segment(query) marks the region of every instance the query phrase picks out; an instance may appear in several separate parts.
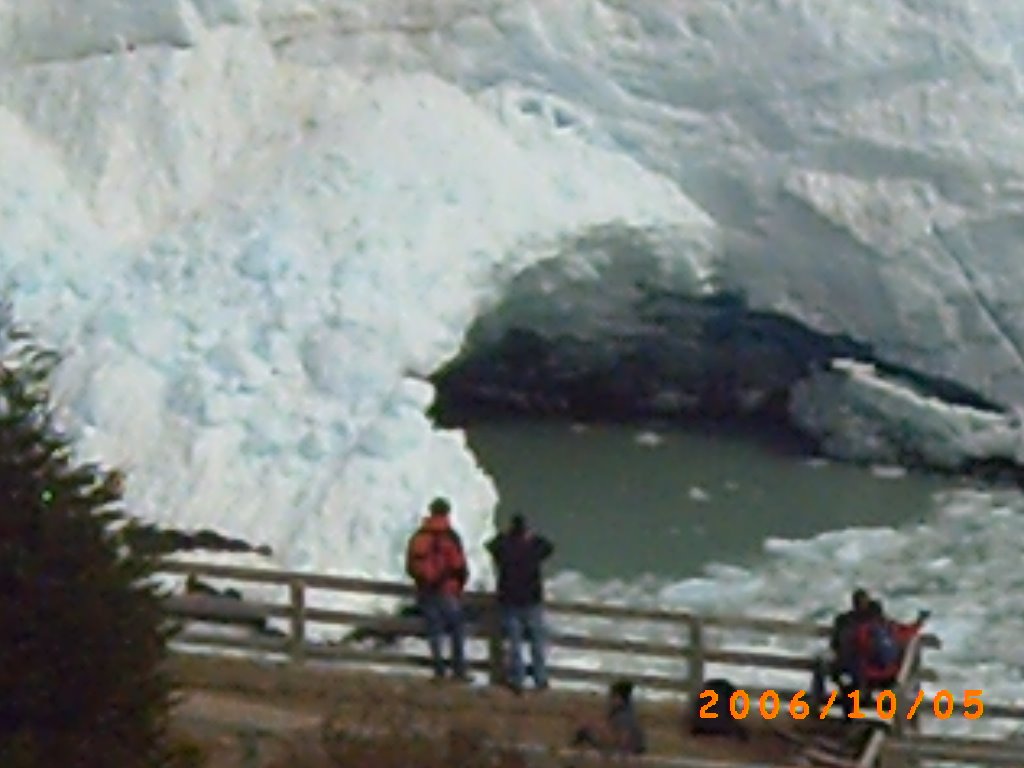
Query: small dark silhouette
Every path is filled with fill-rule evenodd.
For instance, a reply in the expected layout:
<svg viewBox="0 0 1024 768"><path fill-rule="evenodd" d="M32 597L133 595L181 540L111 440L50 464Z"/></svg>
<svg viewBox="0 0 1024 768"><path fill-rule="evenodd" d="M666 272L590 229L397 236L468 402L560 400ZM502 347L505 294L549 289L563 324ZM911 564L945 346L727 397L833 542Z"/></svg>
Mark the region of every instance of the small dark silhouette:
<svg viewBox="0 0 1024 768"><path fill-rule="evenodd" d="M571 745L575 747L591 747L605 753L630 754L641 754L647 751L646 736L634 709L632 696L634 685L632 681L623 679L612 684L608 691L608 709L604 720L585 724L576 730Z"/></svg>
<svg viewBox="0 0 1024 768"><path fill-rule="evenodd" d="M691 734L697 736L703 735L735 737L743 741L749 740L749 734L742 722L733 717L730 704L731 698L737 689L729 680L722 678L716 678L705 681L700 693L688 706L688 727Z"/></svg>
<svg viewBox="0 0 1024 768"><path fill-rule="evenodd" d="M266 557L271 557L274 551L267 545L254 545L244 540L223 535L210 529L201 529L197 531L187 531L148 524L136 524L124 530L121 534L126 544L135 551L153 556L157 556L181 552L204 551L242 553L251 553Z"/></svg>
<svg viewBox="0 0 1024 768"><path fill-rule="evenodd" d="M192 621L234 625L248 628L261 635L272 637L284 637L288 634L269 625L268 617L261 615L261 611L254 606L250 606L238 590L231 588L220 590L202 581L194 574L190 574L186 580L183 598L178 600L176 606L180 615ZM227 604L240 610L223 610L227 600ZM199 598L193 601L188 598ZM172 599L172 606L176 605Z"/></svg>

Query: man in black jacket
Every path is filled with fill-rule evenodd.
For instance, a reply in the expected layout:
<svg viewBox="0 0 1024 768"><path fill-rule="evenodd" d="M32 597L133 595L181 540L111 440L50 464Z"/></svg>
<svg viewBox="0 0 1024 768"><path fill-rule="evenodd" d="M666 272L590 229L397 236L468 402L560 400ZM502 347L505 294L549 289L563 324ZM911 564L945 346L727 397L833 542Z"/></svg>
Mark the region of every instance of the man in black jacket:
<svg viewBox="0 0 1024 768"><path fill-rule="evenodd" d="M525 674L521 648L525 633L529 638L532 667L531 672L537 689L548 688L544 640L542 563L555 551L550 541L529 529L523 516L518 514L513 517L507 530L499 534L486 545L494 559L498 574L497 585L497 598L501 614L503 631L510 644L511 663L509 673L509 686L517 692L521 691Z"/></svg>

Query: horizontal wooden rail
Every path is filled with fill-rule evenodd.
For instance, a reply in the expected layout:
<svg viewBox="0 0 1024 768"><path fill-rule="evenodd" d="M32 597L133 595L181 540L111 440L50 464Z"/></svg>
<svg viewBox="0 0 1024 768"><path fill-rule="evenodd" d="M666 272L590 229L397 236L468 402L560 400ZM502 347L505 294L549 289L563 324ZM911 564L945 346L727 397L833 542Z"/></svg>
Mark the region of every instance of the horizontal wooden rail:
<svg viewBox="0 0 1024 768"><path fill-rule="evenodd" d="M289 639L285 637L274 637L255 635L236 636L213 632L206 632L198 630L189 630L173 640L173 644L179 646L193 646L212 647L245 651L254 651L273 652L287 654L289 650Z"/></svg>
<svg viewBox="0 0 1024 768"><path fill-rule="evenodd" d="M831 625L775 618L746 616L742 615L736 616L712 614L700 617L704 627L738 631L751 631L765 634L811 636L824 638L830 636ZM920 636L924 648L941 648L939 637L926 633Z"/></svg>
<svg viewBox="0 0 1024 768"><path fill-rule="evenodd" d="M933 702L935 697L933 693L927 693L915 717L919 718L923 716L931 719L965 721L965 708L963 703L964 689L960 688L947 688L955 700L951 709L950 717L935 717ZM984 722L990 719L1024 720L1024 706L990 702L983 693L981 697L983 712L976 722ZM970 712L976 712L976 707L971 705ZM945 703L940 705L945 711Z"/></svg>
<svg viewBox="0 0 1024 768"><path fill-rule="evenodd" d="M287 618L290 614L290 607L285 604L270 603L199 594L173 595L164 599L164 607L171 613L181 618L192 619L208 618L225 622L273 618Z"/></svg>
<svg viewBox="0 0 1024 768"><path fill-rule="evenodd" d="M1016 751L1018 755L1024 748L1024 741L1018 740L992 737L990 738L942 735L919 735L915 734L893 739L889 742L891 748L896 751L906 752L918 749L941 750L949 748L959 747L1000 752Z"/></svg>
<svg viewBox="0 0 1024 768"><path fill-rule="evenodd" d="M692 612L677 610L648 609L581 601L549 601L545 607L552 613L585 615L594 618L623 618L635 621L657 621L682 622L699 617L704 627L775 634L790 634L825 638L830 630L829 625L806 621L761 617L718 615L697 615ZM384 596L412 597L416 594L410 585L387 581L301 572L194 562L164 560L159 569L162 573L182 575L198 575L261 584L286 586L297 581L301 582L305 588ZM464 597L469 601L489 601L494 596L489 592L469 591ZM938 639L932 635L924 634L922 640L926 647L939 647Z"/></svg>
<svg viewBox="0 0 1024 768"><path fill-rule="evenodd" d="M598 619L625 619L636 622L649 621L684 623L697 618L706 627L774 634L787 634L826 638L830 630L828 625L796 620L756 617L719 615L705 616L682 610L651 609L582 601L554 601L545 602L546 611L553 614L575 615ZM285 586L297 580L302 582L306 589L321 589L341 592L413 598L416 592L410 585L378 580L291 571L168 560L162 562L159 570L165 573L181 575L194 575L254 583ZM464 595L468 602L488 603L494 598L491 592L469 591ZM930 643L937 643L936 638L931 638Z"/></svg>
<svg viewBox="0 0 1024 768"><path fill-rule="evenodd" d="M701 617L705 627L732 630L751 631L781 635L791 634L827 638L831 629L829 625L775 618L721 615L709 615Z"/></svg>
<svg viewBox="0 0 1024 768"><path fill-rule="evenodd" d="M917 760L926 760L932 763L959 763L982 764L988 766L1012 766L1019 768L1024 765L1024 745L989 740L948 737L918 737L898 739L889 738L882 747L882 760L892 756L911 757Z"/></svg>
<svg viewBox="0 0 1024 768"><path fill-rule="evenodd" d="M240 602L235 599L197 595L193 596L175 596L168 598L166 604L171 613L181 618L192 619L219 618L227 623L262 618L288 618L291 614L290 606L282 604ZM691 650L688 644L638 640L629 640L551 631L547 639L551 647L599 652L617 652L671 660L684 660ZM379 633L412 636L423 632L423 624L420 618L390 617L364 612L329 609L305 608L305 622L359 627ZM702 649L703 662L735 666L751 666L810 673L815 663L811 657L792 654L745 650ZM488 638L488 628L479 624L467 626L467 637ZM928 682L937 679L934 669L921 669L918 678Z"/></svg>

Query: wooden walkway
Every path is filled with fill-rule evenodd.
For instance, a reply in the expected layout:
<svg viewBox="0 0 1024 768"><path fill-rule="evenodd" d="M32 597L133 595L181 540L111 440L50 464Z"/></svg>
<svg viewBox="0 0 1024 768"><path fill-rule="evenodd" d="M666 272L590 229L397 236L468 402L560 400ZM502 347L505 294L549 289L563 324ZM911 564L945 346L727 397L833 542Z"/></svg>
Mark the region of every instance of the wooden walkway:
<svg viewBox="0 0 1024 768"><path fill-rule="evenodd" d="M822 722L803 707L799 691L807 688L814 661L808 649L823 648L829 626L788 620L737 616L702 616L682 611L637 609L586 602L550 602L547 606L552 685L557 689L601 685L627 675L637 685L637 696L668 699L678 727L682 700L700 696L708 677L725 677L741 688L755 671L746 688L751 707L744 724L784 735L803 744L804 764L843 768L902 768L906 766L951 764L1024 767L1024 743L993 738L922 735L922 721L972 716L978 705L964 707L964 691L950 691L954 706L946 712L944 697L936 704L927 696L912 717L908 715L923 682L935 682L936 674L924 663L927 649L938 647L938 639L928 635L917 637L906 655L894 692L898 712L885 711L892 698L878 697L884 719L866 705L862 723L846 723L838 701ZM251 667L311 673L316 677L375 671L390 679L396 671L423 678L429 669L425 642L390 642L423 633L421 620L322 606L321 593L334 593L326 604L350 604L361 595L410 602L414 594L407 584L287 571L168 561L160 569L169 576L191 576L222 591L231 588L246 596L245 601L221 594L174 593L165 599L169 612L187 622L174 644L178 663L234 658ZM471 667L493 685L502 683L505 653L489 593L467 593L467 606L480 618L469 627L468 653ZM838 757L815 747L814 738L839 722L844 727L878 724L856 756ZM982 721L998 719L1024 722L1024 708L990 702L982 696ZM752 768L790 768L792 763L747 754L727 764ZM312 625L328 630L331 636L361 637L369 642L317 642L310 639ZM698 768L711 765L705 757L665 758L659 765ZM602 656L600 670L572 655ZM209 667L197 679L228 668L226 662Z"/></svg>

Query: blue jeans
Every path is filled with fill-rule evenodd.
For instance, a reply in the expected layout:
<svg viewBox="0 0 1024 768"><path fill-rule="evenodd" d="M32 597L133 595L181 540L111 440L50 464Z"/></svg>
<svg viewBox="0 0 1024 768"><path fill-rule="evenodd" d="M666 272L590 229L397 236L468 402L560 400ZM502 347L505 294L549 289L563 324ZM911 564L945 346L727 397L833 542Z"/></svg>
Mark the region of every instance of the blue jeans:
<svg viewBox="0 0 1024 768"><path fill-rule="evenodd" d="M451 668L454 676L461 677L466 676L466 668L464 647L465 641L465 622L460 599L454 596L435 594L419 595L419 606L426 623L427 634L435 676L444 677L446 666L442 652L442 640L446 633L451 639Z"/></svg>
<svg viewBox="0 0 1024 768"><path fill-rule="evenodd" d="M545 656L545 631L542 606L538 604L529 606L501 606L502 627L504 635L508 640L510 657L509 684L515 688L521 688L525 675L521 647L524 641L524 635L528 634L531 654L532 676L538 688L547 687L548 680Z"/></svg>

